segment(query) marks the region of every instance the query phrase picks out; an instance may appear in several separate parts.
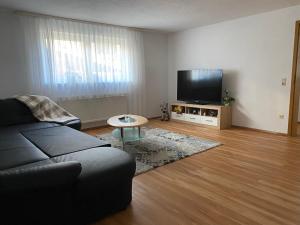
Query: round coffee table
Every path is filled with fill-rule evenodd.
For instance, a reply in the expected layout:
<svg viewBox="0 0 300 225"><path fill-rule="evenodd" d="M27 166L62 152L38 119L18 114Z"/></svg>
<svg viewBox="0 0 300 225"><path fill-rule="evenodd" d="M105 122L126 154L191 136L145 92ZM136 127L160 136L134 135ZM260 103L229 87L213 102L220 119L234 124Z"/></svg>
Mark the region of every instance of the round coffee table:
<svg viewBox="0 0 300 225"><path fill-rule="evenodd" d="M125 114L126 115L122 115L114 116L108 119L107 122L110 126L116 127L116 128L112 133L115 138L120 138L122 142L123 146L125 142L132 141L140 140L143 136L142 132L141 131L141 126L147 123L148 123L148 119L142 116L137 115Z"/></svg>

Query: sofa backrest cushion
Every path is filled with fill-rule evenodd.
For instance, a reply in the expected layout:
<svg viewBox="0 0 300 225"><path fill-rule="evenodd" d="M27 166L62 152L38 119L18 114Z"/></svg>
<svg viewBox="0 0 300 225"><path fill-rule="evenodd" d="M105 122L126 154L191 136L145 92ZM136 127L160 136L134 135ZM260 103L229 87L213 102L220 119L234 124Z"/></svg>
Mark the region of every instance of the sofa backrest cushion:
<svg viewBox="0 0 300 225"><path fill-rule="evenodd" d="M8 98L10 99L4 99L0 100L0 126L8 126L12 125L30 123L37 122L37 120L33 115L28 107L24 104L17 100L13 98Z"/></svg>

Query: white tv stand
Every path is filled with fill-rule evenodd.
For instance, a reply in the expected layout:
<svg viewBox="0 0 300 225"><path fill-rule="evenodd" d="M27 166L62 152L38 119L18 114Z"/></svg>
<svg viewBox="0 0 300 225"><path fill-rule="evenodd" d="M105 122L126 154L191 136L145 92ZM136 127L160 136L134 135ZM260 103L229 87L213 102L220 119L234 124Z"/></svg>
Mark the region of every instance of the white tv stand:
<svg viewBox="0 0 300 225"><path fill-rule="evenodd" d="M231 127L231 106L211 105L200 105L196 104L176 103L172 103L171 106L171 119L175 121L187 123L204 126L211 127L221 130L222 129L226 129Z"/></svg>

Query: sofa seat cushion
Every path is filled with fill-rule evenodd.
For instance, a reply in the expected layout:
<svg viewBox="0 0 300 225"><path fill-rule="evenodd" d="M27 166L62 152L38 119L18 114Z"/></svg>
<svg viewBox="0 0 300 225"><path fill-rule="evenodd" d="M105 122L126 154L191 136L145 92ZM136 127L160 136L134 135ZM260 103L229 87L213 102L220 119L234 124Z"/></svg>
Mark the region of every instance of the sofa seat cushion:
<svg viewBox="0 0 300 225"><path fill-rule="evenodd" d="M6 169L42 160L48 159L48 156L46 155L35 146L22 135L19 133L10 133L5 132L5 129L1 129L0 132L0 170Z"/></svg>
<svg viewBox="0 0 300 225"><path fill-rule="evenodd" d="M132 156L125 152L121 150L115 148L107 147L102 147L100 148L94 148L83 151L77 152L55 157L52 159L58 162L77 161L81 164L82 168L81 174L79 176L77 186L78 195L82 197L93 195L99 195L101 192L101 190L107 190L117 186L122 183L129 183L134 176L136 167L135 160ZM106 193L102 193L104 195Z"/></svg>
<svg viewBox="0 0 300 225"><path fill-rule="evenodd" d="M100 140L96 138L81 132L73 129L66 126L61 126L55 127L45 129L33 130L22 131L21 133L29 140L33 143L40 149L49 156L52 157L73 152L79 151L91 148L103 146L107 146L107 144Z"/></svg>

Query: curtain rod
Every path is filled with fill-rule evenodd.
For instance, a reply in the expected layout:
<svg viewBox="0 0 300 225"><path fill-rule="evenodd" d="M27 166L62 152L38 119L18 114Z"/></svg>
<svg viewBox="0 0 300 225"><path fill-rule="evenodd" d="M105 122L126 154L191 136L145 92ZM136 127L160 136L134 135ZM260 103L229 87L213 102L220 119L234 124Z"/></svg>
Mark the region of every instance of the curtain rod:
<svg viewBox="0 0 300 225"><path fill-rule="evenodd" d="M142 28L129 27L120 25L116 25L112 24L98 22L85 20L76 19L63 17L58 16L54 16L47 14L43 14L31 12L25 11L16 10L15 12L14 10L14 14L24 16L41 17L59 19L71 21L84 23L101 25L105 25L117 27L127 29L132 29L138 31L152 31L153 33L153 30L146 29Z"/></svg>

